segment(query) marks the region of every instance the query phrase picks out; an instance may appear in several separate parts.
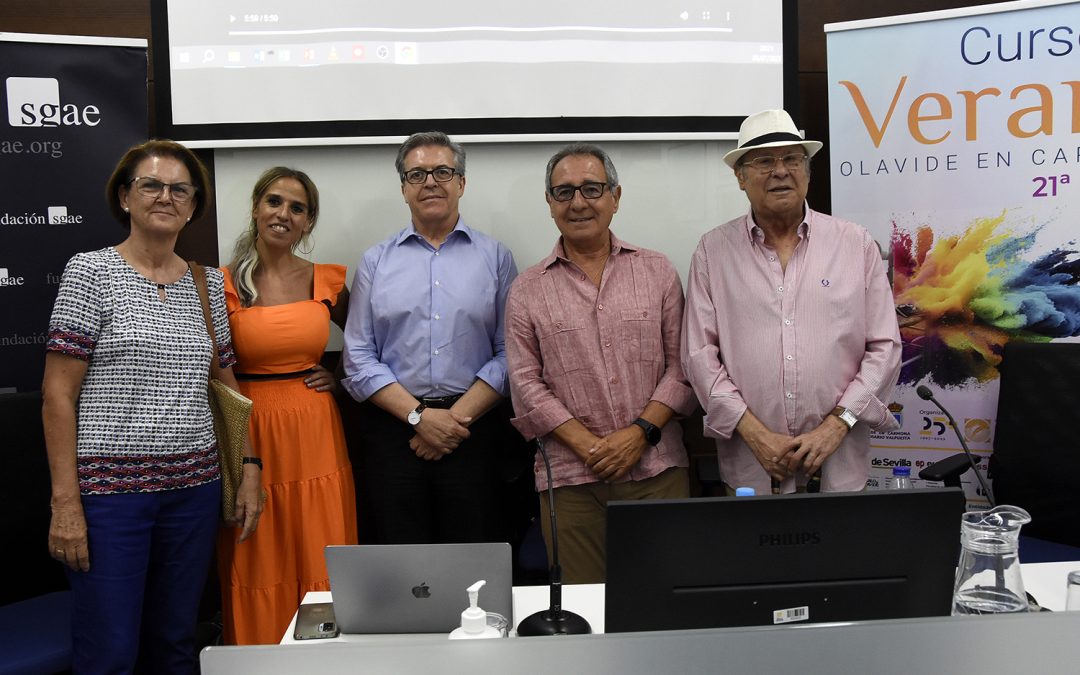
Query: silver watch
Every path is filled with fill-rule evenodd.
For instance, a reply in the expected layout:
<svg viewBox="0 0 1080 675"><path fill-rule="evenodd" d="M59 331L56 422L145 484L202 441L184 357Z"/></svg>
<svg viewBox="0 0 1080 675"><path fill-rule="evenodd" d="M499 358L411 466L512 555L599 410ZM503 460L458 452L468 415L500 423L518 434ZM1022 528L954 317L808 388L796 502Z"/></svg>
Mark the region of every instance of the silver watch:
<svg viewBox="0 0 1080 675"><path fill-rule="evenodd" d="M853 428L858 421L858 418L848 409L841 407L837 407L829 414L831 414L837 417L847 426L849 430Z"/></svg>
<svg viewBox="0 0 1080 675"><path fill-rule="evenodd" d="M422 401L414 410L409 412L407 418L408 423L414 427L420 423L422 416L422 412L425 410L426 406Z"/></svg>

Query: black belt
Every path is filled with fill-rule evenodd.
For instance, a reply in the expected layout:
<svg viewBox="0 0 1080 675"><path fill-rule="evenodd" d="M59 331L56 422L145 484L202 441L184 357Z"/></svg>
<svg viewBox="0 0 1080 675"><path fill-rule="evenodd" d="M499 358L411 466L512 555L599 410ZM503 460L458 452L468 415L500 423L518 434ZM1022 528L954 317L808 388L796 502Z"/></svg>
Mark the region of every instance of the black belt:
<svg viewBox="0 0 1080 675"><path fill-rule="evenodd" d="M464 394L458 394L454 395L441 397L417 397L427 408L448 409L461 398Z"/></svg>
<svg viewBox="0 0 1080 675"><path fill-rule="evenodd" d="M314 372L314 368L287 373L257 374L233 373L238 381L255 381L276 380L291 379L305 376Z"/></svg>

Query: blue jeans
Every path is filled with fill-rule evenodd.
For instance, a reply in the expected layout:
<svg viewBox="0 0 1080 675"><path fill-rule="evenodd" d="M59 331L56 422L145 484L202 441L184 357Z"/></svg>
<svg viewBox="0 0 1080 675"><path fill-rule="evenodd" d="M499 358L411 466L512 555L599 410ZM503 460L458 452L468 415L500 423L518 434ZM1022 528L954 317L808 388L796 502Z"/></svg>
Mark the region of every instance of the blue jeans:
<svg viewBox="0 0 1080 675"><path fill-rule="evenodd" d="M195 631L199 605L212 558L220 513L220 481L195 487L149 493L82 496L88 532L90 567L89 572L66 570L73 595L73 673L130 673L135 672L188 674L195 671Z"/></svg>

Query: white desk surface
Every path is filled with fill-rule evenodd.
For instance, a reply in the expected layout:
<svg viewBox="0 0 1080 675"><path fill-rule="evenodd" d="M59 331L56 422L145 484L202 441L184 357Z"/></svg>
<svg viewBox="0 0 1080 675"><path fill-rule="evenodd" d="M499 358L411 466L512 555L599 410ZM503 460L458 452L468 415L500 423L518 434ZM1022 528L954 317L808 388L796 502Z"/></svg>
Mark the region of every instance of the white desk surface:
<svg viewBox="0 0 1080 675"><path fill-rule="evenodd" d="M1043 675L1076 675L1080 660L1080 612L1047 612L1022 615L948 617L797 625L490 640L449 641L445 635L427 636L406 644L384 638L370 642L345 642L328 646L325 639L304 644L206 647L200 654L201 673L208 675L319 673L323 675L426 675L469 675L503 672L519 675L546 675L563 670L601 675L650 675L675 672L687 675L716 675L720 673L786 673L795 670L806 675L833 675L837 673L872 673L876 675L1015 675L1022 672Z"/></svg>
<svg viewBox="0 0 1080 675"><path fill-rule="evenodd" d="M1022 575L1026 591L1033 596L1042 607L1057 612L1064 611L1066 578L1069 571L1080 569L1080 561L1033 563L1022 565ZM590 624L594 634L604 632L604 584L599 584L563 585L563 608L583 616ZM525 617L549 607L549 586L520 586L513 589L513 613L512 622L515 627ZM293 638L296 618L295 613L282 639L280 644L304 644L334 642L384 642L391 641L412 642L430 639L433 634L395 635L370 635L344 634L336 638L298 641ZM303 600L303 604L332 601L331 592L309 592Z"/></svg>
<svg viewBox="0 0 1080 675"><path fill-rule="evenodd" d="M599 584L563 585L562 604L563 608L583 616L590 624L594 633L604 633L604 584ZM515 627L525 617L549 607L550 601L550 586L515 586L512 592L512 626ZM314 642L361 642L377 640L384 641L388 639L407 642L430 638L433 634L383 634L375 635L343 634L333 639L305 640L295 640L293 634L295 627L296 613L281 640L281 644L300 644ZM301 604L332 601L332 594L328 591L307 593ZM466 606L463 600L463 611Z"/></svg>

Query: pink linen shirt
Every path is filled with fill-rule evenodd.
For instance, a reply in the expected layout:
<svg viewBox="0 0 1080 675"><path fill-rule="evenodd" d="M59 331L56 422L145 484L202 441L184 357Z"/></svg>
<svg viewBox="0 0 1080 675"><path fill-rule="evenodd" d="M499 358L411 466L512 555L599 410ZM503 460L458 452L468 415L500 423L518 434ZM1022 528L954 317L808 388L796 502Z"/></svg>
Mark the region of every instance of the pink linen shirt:
<svg viewBox="0 0 1080 675"><path fill-rule="evenodd" d="M506 314L506 343L511 394L516 416L511 422L527 438L543 438L551 461L554 487L599 482L598 478L573 451L548 434L557 427L575 417L594 434L602 437L630 425L652 399L664 404L679 414L689 414L698 405L683 373L679 351L684 299L679 276L670 261L659 253L628 244L611 235L612 250L603 272L599 290L580 268L567 259L560 239L551 255L517 277L508 296ZM674 418L662 428L662 440L656 447L647 447L638 462L622 480L639 480L655 476L672 466L686 467L688 462L680 425ZM547 489L547 478L538 454L535 465L537 490Z"/></svg>
<svg viewBox="0 0 1080 675"><path fill-rule="evenodd" d="M892 430L899 426L886 406L899 376L901 343L891 290L877 244L864 228L807 208L798 232L800 240L784 271L776 252L764 244L764 233L753 221L752 213L717 227L703 236L691 260L682 348L684 370L705 410L705 435L715 437L722 479L730 486L753 486L759 494L769 494L772 480L734 429L747 408L771 431L795 436L815 429L837 405L850 409L860 420L821 468L822 491L851 491L863 489L869 472L869 431ZM807 478L799 475L782 483L782 492L791 492Z"/></svg>

